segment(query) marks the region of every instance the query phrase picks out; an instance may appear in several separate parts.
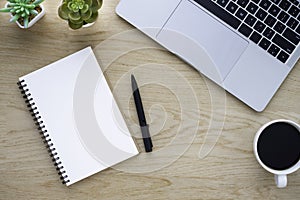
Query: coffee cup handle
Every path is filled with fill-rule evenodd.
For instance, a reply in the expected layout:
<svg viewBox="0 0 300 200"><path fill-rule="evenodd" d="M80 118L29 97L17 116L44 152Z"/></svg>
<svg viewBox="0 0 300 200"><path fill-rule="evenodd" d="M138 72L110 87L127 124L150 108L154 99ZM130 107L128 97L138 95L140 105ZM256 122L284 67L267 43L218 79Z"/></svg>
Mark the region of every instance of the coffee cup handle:
<svg viewBox="0 0 300 200"><path fill-rule="evenodd" d="M278 188L283 188L287 186L287 175L283 174L284 175L279 175L275 174L275 182Z"/></svg>

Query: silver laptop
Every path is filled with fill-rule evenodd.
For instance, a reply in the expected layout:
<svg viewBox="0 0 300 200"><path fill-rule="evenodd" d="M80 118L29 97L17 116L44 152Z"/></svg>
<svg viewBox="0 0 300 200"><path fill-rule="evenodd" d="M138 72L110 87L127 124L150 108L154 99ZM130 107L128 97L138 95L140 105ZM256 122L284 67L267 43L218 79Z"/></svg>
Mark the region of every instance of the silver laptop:
<svg viewBox="0 0 300 200"><path fill-rule="evenodd" d="M263 111L273 96L296 63L299 58L300 52L299 44L300 38L300 3L296 0L121 0L116 10L117 14L136 27L173 53L177 55L212 80L252 108L257 111Z"/></svg>

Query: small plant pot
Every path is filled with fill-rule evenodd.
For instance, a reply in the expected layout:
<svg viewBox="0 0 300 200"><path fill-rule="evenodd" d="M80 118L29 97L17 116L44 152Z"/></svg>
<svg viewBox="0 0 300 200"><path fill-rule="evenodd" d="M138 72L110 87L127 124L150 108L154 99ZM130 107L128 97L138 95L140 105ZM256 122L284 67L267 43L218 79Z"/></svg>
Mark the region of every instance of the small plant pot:
<svg viewBox="0 0 300 200"><path fill-rule="evenodd" d="M45 10L44 6L42 4L38 5L41 7L41 12L37 15L31 20L30 21L28 24L28 25L27 29L31 27L32 26L42 18L45 14L46 13ZM24 26L19 23L19 21L16 21L16 24L22 29L26 29ZM9 3L8 1L5 6L7 8ZM10 13L11 17L13 17L12 13L11 15Z"/></svg>
<svg viewBox="0 0 300 200"><path fill-rule="evenodd" d="M90 23L85 23L81 26L83 27L81 27L77 29L78 28L75 29L71 28L69 24L69 29L73 31L76 30L83 28L87 28L92 26L97 22L95 21ZM67 19L65 19L58 14L59 18L66 20L67 23L69 23ZM63 3L65 1L61 0L60 3L59 10L60 8L60 7ZM99 9L98 10L102 7L102 2L101 0L101 5Z"/></svg>

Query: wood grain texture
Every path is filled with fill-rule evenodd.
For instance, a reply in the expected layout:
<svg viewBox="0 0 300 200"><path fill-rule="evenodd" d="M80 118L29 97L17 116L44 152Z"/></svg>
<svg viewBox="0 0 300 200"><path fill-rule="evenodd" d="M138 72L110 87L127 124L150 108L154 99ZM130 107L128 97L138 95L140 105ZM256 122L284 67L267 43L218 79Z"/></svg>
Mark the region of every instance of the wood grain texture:
<svg viewBox="0 0 300 200"><path fill-rule="evenodd" d="M77 31L70 30L65 22L59 19L57 15L58 0L44 2L47 11L46 16L28 31L21 30L14 24L8 24L9 16L1 14L0 19L0 131L0 200L21 199L220 199L300 199L300 175L299 171L288 176L289 186L285 189L277 189L274 184L272 175L261 168L253 156L252 143L255 133L261 125L273 119L286 118L300 123L300 67L298 63L281 87L265 111L261 113L257 113L229 94L223 91L172 54L162 49L142 34L133 30L132 38L117 37L109 41L111 37L134 29L113 12L119 0L105 1L95 26ZM133 173L122 165L103 171L69 187L61 184L56 172L16 85L18 77L31 72L89 45L96 49L105 70L105 74L133 135L137 137L137 143L143 152L143 147L138 126L133 100L130 91L129 74L134 73L141 84L141 89L145 110L151 129L155 148L152 154L141 153L140 158L153 161L142 163L152 169L146 173ZM203 159L199 157L200 148L214 146ZM146 48L125 49L138 37L140 47ZM163 167L157 167L164 161L178 154L178 158ZM108 41L112 42L103 46L103 42ZM164 150L171 146L170 152ZM4 5L5 1L1 0L0 5ZM217 135L219 128L222 135ZM191 90L194 96L188 95ZM174 143L175 138L180 139ZM115 57L120 52L124 53ZM126 164L130 165L130 159Z"/></svg>

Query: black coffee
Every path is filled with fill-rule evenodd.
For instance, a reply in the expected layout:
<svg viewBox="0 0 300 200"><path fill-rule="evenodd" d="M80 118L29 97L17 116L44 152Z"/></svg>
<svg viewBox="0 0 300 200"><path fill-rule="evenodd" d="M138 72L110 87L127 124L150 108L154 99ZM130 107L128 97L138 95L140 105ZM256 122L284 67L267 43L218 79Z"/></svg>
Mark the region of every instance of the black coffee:
<svg viewBox="0 0 300 200"><path fill-rule="evenodd" d="M300 134L298 130L293 126L287 123L281 122L277 122L267 127L261 134L258 139L257 150L260 160L267 166L275 170L284 170L289 168L295 165L299 161L300 157Z"/></svg>

